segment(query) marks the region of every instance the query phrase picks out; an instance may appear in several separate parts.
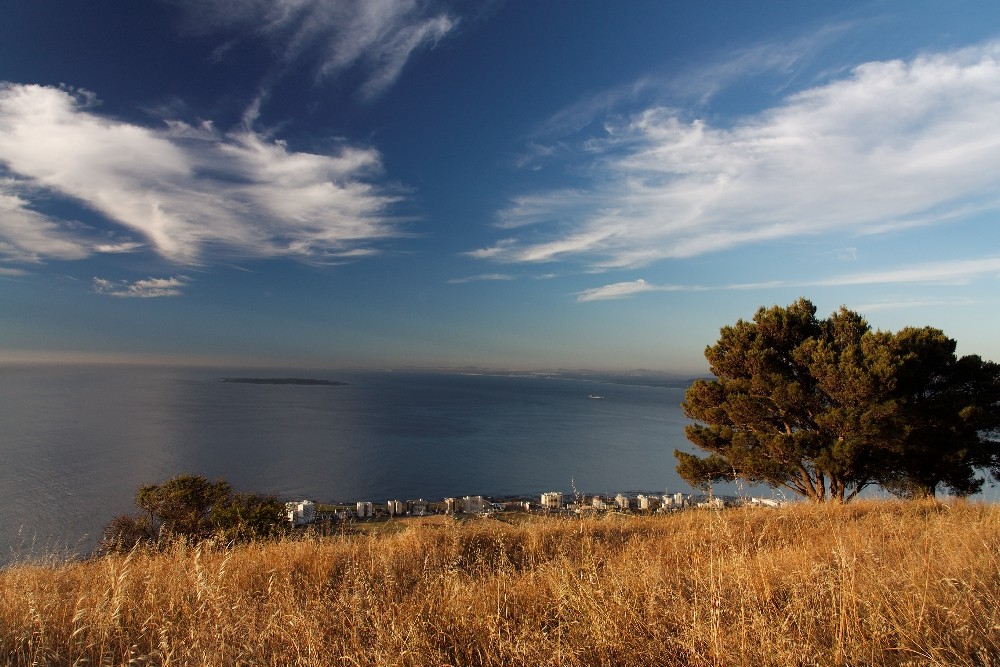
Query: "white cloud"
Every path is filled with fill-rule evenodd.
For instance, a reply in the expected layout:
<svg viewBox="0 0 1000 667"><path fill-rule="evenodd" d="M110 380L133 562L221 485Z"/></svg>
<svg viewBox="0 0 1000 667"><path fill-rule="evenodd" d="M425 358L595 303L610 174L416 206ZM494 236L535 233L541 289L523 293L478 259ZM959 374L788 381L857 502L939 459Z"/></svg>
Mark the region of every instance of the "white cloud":
<svg viewBox="0 0 1000 667"><path fill-rule="evenodd" d="M89 254L87 244L71 226L63 224L29 208L29 202L19 192L33 192L30 182L0 178L0 258L20 262L37 262L46 258L65 259L81 259Z"/></svg>
<svg viewBox="0 0 1000 667"><path fill-rule="evenodd" d="M654 285L647 282L643 279L633 281L621 282L581 291L577 295L577 301L582 302L602 300L609 300L625 298L635 294L652 291L676 291L684 288L665 285Z"/></svg>
<svg viewBox="0 0 1000 667"><path fill-rule="evenodd" d="M186 9L198 29L206 30L238 28L264 37L276 47L286 67L303 62L316 62L319 77L335 77L353 68L360 68L366 76L360 91L364 97L373 97L383 92L396 81L409 59L422 48L431 47L456 28L458 20L447 12L435 10L433 3L410 0L178 0L178 4ZM221 58L230 47L231 43L217 53Z"/></svg>
<svg viewBox="0 0 1000 667"><path fill-rule="evenodd" d="M506 262L533 262L580 259L596 269L639 267L664 258L688 257L750 244L818 234L861 234L935 223L969 211L997 208L1000 194L996 179L1000 166L1000 42L903 61L870 62L856 68L844 78L788 96L779 105L727 127L717 127L705 120L687 120L671 108L654 106L619 120L607 120L603 136L587 141L578 173L586 174L592 185L575 194L562 190L524 195L498 215L499 226L510 231L532 224L531 236L515 236L470 253L474 257Z"/></svg>
<svg viewBox="0 0 1000 667"><path fill-rule="evenodd" d="M133 242L121 242L119 243L111 243L99 244L94 247L94 252L109 254L120 254L132 252L143 247L143 243Z"/></svg>
<svg viewBox="0 0 1000 667"><path fill-rule="evenodd" d="M513 249L516 242L516 239L504 239L499 241L492 247L473 250L464 254L479 259L486 259L501 258L507 253L508 249Z"/></svg>
<svg viewBox="0 0 1000 667"><path fill-rule="evenodd" d="M462 284L471 282L486 281L508 281L516 279L512 275L496 273L488 273L486 274L481 274L465 277L451 279L447 281L450 284Z"/></svg>
<svg viewBox="0 0 1000 667"><path fill-rule="evenodd" d="M838 260L848 262L856 261L858 258L858 248L852 246L850 247L844 247L834 251L833 254Z"/></svg>
<svg viewBox="0 0 1000 667"><path fill-rule="evenodd" d="M31 85L0 84L0 164L16 177L0 182L0 203L6 213L0 221L0 254L22 260L33 255L67 259L98 252L121 252L136 249L139 242L131 238L114 243L81 241L79 234L26 208L41 193L72 198L145 241L154 251L175 262L197 264L209 253L254 257L292 256L316 261L370 251L369 242L398 234L396 224L387 211L400 197L370 182L380 169L380 154L371 148L347 147L328 155L292 151L281 141L270 141L249 130L221 134L208 123L195 128L177 121L155 129L98 116L65 90Z"/></svg>
<svg viewBox="0 0 1000 667"><path fill-rule="evenodd" d="M96 277L93 279L94 289L97 293L120 298L150 298L180 296L183 288L188 284L188 279L185 275L171 278L151 278L140 280L130 283L126 281L116 282Z"/></svg>
<svg viewBox="0 0 1000 667"><path fill-rule="evenodd" d="M898 284L964 285L984 276L1000 279L1000 256L923 263L878 271L850 273L825 279L809 281L772 281L760 283L738 283L716 286L666 284L660 285L650 283L643 279L610 284L577 292L577 301L581 302L624 298L640 293L658 291L683 292L708 291L742 291L783 287L825 287ZM891 307L888 305L874 305L868 309Z"/></svg>
<svg viewBox="0 0 1000 667"><path fill-rule="evenodd" d="M680 74L644 76L633 82L586 95L558 112L535 127L528 137L526 154L518 161L519 166L528 166L572 149L560 140L590 127L605 125L608 119L630 115L630 110L674 105L685 103L701 107L732 84L753 80L756 86L777 94L789 87L796 78L795 70L803 69L823 51L835 45L840 37L858 27L850 22L841 22L828 25L812 34L790 38L779 42L767 41L728 51L721 60L687 64ZM778 77L780 82L761 81Z"/></svg>
<svg viewBox="0 0 1000 667"><path fill-rule="evenodd" d="M921 263L916 265L871 272L862 272L840 276L807 284L822 286L834 286L913 283L930 284L966 284L978 277L991 274L1000 278L1000 256L959 260Z"/></svg>
<svg viewBox="0 0 1000 667"><path fill-rule="evenodd" d="M857 312L866 314L874 312L880 312L898 310L918 309L925 310L929 308L943 308L961 306L970 306L980 304L978 300L966 298L951 298L947 299L909 299L862 304L852 309Z"/></svg>

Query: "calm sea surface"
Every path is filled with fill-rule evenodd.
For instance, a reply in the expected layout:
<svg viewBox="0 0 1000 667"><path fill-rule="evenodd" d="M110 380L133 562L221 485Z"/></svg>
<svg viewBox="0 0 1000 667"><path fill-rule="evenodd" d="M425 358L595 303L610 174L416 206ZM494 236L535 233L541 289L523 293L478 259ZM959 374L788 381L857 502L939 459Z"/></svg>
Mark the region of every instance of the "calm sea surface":
<svg viewBox="0 0 1000 667"><path fill-rule="evenodd" d="M0 367L0 562L54 551L89 552L111 516L132 511L136 487L184 473L227 478L236 490L272 493L284 498L310 498L321 502L423 498L437 500L447 496L529 494L551 490L603 493L638 490L690 490L675 473L674 447L689 449L683 434L682 389L636 386L539 377L408 373L289 373L151 368ZM306 386L221 383L220 377L223 376L312 377L346 381L345 386ZM603 395L604 400L588 400L589 393Z"/></svg>

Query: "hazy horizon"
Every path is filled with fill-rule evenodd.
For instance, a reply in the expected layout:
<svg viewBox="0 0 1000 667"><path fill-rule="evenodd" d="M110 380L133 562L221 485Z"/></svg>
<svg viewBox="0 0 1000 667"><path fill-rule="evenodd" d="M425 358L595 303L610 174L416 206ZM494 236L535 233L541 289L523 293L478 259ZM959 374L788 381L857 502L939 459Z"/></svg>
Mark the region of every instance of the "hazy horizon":
<svg viewBox="0 0 1000 667"><path fill-rule="evenodd" d="M301 360L243 360L202 358L67 352L63 351L32 351L0 350L0 365L6 365L124 367L168 367L214 370L304 371L325 372L462 372L475 371L503 373L531 373L535 374L558 373L585 374L590 373L623 376L633 374L682 378L704 376L709 374L707 363L703 369L669 369L602 367L531 367L465 364L461 365L409 364L329 365L305 363Z"/></svg>

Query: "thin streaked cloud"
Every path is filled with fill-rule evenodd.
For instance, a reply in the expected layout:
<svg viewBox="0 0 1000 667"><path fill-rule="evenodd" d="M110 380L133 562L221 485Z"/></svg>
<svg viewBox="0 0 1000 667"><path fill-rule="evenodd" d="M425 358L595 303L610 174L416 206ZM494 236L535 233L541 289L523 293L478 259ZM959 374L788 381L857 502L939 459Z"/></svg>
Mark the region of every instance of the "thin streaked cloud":
<svg viewBox="0 0 1000 667"><path fill-rule="evenodd" d="M364 73L359 92L362 97L371 98L380 95L398 79L408 61L420 50L433 47L457 27L459 19L433 3L408 0L175 0L187 13L192 27L200 31L238 30L240 34L219 46L213 57L224 60L235 42L244 39L265 39L280 56L280 68L312 66L318 79L334 78L354 69Z"/></svg>
<svg viewBox="0 0 1000 667"><path fill-rule="evenodd" d="M863 303L850 308L860 313L868 313L914 309L916 310L978 305L983 302L976 299L962 298L951 298L947 299L902 299L898 300Z"/></svg>
<svg viewBox="0 0 1000 667"><path fill-rule="evenodd" d="M671 285L653 285L643 279L638 280L615 283L596 288L584 290L576 294L578 302L582 302L628 298L637 294L654 291L690 291L696 288Z"/></svg>
<svg viewBox="0 0 1000 667"><path fill-rule="evenodd" d="M582 145L574 145L572 137L587 128L601 129L614 119L631 116L635 109L683 106L697 109L704 108L717 95L735 83L764 78L780 81L761 85L776 95L788 88L802 75L797 73L826 49L832 47L855 26L850 22L843 21L826 25L816 31L779 42L771 41L756 43L728 51L723 57L692 64L679 73L665 74L647 74L634 81L590 94L565 107L532 129L526 140L526 150L517 161L518 166L529 167L556 157L587 152L597 145L588 141Z"/></svg>
<svg viewBox="0 0 1000 667"><path fill-rule="evenodd" d="M840 286L874 284L905 283L944 284L965 284L979 277L992 275L1000 278L1000 257L987 257L951 261L931 262L911 266L885 270L850 274L811 283L820 286Z"/></svg>
<svg viewBox="0 0 1000 667"><path fill-rule="evenodd" d="M652 284L643 279L609 284L577 293L577 301L581 302L624 298L646 292L744 291L761 289L901 284L962 285L984 278L1000 279L1000 257L986 257L951 261L930 262L877 271L850 273L819 280L798 281L794 280L781 280L753 283L737 283L713 286L702 285Z"/></svg>
<svg viewBox="0 0 1000 667"><path fill-rule="evenodd" d="M515 276L507 274L495 273L487 273L485 274L480 274L464 277L451 279L447 281L450 284L461 284L484 281L507 281L514 280Z"/></svg>

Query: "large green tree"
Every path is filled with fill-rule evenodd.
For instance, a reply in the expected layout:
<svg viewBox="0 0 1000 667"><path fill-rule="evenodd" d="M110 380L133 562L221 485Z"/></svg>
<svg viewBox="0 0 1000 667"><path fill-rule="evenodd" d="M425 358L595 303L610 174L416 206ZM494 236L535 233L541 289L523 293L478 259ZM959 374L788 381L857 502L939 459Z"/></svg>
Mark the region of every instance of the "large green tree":
<svg viewBox="0 0 1000 667"><path fill-rule="evenodd" d="M932 496L941 488L962 497L979 491L986 480L977 473L988 469L997 480L1000 476L1000 366L974 355L956 357L956 342L936 328L904 328L892 338L893 352L898 361L894 397L897 402L899 417L891 438L887 441L891 452L890 464L884 472L883 486L901 495L913 497Z"/></svg>
<svg viewBox="0 0 1000 667"><path fill-rule="evenodd" d="M786 307L760 308L752 320L721 328L719 340L705 351L716 379L696 381L688 390L683 407L686 415L696 421L686 429L687 438L709 455L704 458L676 450L681 477L698 486L735 478L789 489L812 500L848 500L874 482L901 493L931 495L940 483L957 493L970 493L983 484L976 471L985 468L997 471L1000 456L991 431L997 427L997 367L972 357L955 359L953 342L934 329L906 329L896 334L872 330L859 314L843 308L826 319L817 319L814 304L802 299Z"/></svg>

